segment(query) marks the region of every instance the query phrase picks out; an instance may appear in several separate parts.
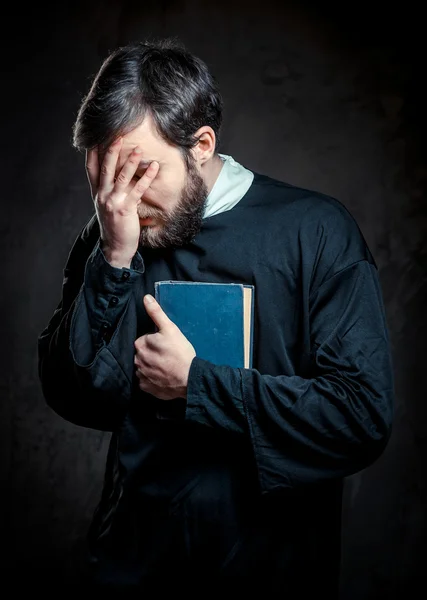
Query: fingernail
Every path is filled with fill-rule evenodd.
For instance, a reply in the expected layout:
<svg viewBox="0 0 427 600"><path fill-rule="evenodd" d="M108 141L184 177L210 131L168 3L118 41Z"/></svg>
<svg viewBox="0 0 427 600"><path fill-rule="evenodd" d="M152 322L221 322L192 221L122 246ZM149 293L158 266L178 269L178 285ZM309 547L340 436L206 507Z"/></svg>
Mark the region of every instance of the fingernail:
<svg viewBox="0 0 427 600"><path fill-rule="evenodd" d="M147 303L151 303L154 302L155 299L149 294L148 293L145 297L145 298L147 302Z"/></svg>
<svg viewBox="0 0 427 600"><path fill-rule="evenodd" d="M135 147L134 151L136 154L140 154L142 151L142 149L138 146L136 147Z"/></svg>

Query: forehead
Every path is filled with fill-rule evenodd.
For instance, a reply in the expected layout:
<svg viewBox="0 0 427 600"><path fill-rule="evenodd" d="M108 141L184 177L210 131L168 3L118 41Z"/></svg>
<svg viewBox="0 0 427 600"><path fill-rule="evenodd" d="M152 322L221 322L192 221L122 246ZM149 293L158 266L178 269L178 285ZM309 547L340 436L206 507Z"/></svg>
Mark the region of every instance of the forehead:
<svg viewBox="0 0 427 600"><path fill-rule="evenodd" d="M174 154L180 154L179 150L161 138L154 126L151 116L147 116L141 124L123 136L123 140L122 147L117 162L117 170L121 169L131 153L137 146L142 150L140 163L141 167L146 167L154 160L161 162L162 160L171 159ZM106 148L99 151L99 158L101 163L105 155Z"/></svg>

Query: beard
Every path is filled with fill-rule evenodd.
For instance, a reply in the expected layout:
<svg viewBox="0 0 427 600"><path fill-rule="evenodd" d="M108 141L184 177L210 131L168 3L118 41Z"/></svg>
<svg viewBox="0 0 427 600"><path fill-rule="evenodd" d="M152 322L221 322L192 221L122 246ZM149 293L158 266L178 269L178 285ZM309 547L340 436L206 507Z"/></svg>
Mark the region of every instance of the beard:
<svg viewBox="0 0 427 600"><path fill-rule="evenodd" d="M159 224L159 229L148 226L141 226L139 243L142 247L159 248L181 247L193 240L201 228L208 195L208 189L203 179L199 174L193 162L190 162L186 168L187 174L186 181L177 204L173 210L166 214L165 213L141 210L140 218L144 218L150 216L155 217Z"/></svg>

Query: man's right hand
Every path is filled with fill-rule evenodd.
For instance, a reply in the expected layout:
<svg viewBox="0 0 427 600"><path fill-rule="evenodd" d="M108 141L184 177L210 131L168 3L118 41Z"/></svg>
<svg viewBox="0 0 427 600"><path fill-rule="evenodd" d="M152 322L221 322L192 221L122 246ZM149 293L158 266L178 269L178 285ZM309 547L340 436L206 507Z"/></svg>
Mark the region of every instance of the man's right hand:
<svg viewBox="0 0 427 600"><path fill-rule="evenodd" d="M100 227L100 233L103 250L107 260L115 267L130 267L131 261L137 250L141 231L138 213L138 207L141 202L141 198L147 190L158 173L159 167L157 162L151 162L143 175L131 189L128 189L140 161L141 150L137 147L130 154L116 178L115 174L118 159L122 145L122 138L118 138L108 149L103 159L101 167L99 166L98 147L86 152L86 170L90 185L92 197Z"/></svg>

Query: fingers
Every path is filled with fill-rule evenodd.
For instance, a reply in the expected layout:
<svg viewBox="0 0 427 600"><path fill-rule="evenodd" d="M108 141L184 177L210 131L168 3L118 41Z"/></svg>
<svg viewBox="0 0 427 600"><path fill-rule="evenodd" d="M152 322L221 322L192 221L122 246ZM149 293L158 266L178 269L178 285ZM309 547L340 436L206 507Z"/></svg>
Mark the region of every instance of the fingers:
<svg viewBox="0 0 427 600"><path fill-rule="evenodd" d="M143 379L149 381L148 377L145 375L141 369L142 368L136 368L135 372L139 379Z"/></svg>
<svg viewBox="0 0 427 600"><path fill-rule="evenodd" d="M124 164L120 172L117 176L114 187L114 191L119 193L125 191L134 176L139 164L142 151L140 147L136 146L130 154L128 158Z"/></svg>
<svg viewBox="0 0 427 600"><path fill-rule="evenodd" d="M99 183L99 178L98 147L93 148L93 149L86 151L85 164L86 171L90 186L92 197L94 199L96 195Z"/></svg>
<svg viewBox="0 0 427 600"><path fill-rule="evenodd" d="M127 196L127 200L131 203L137 203L150 186L155 177L156 177L159 170L159 162L153 161L149 165L144 174L136 183L132 189Z"/></svg>
<svg viewBox="0 0 427 600"><path fill-rule="evenodd" d="M159 171L159 163L155 161L151 162L144 174L136 183L127 195L126 190L134 177L140 163L142 150L138 146L133 150L127 159L116 178L117 161L122 147L123 138L118 138L108 149L105 155L100 169L99 178L99 188L106 192L112 192L113 197L126 197L126 203L133 204L137 203L149 187Z"/></svg>
<svg viewBox="0 0 427 600"><path fill-rule="evenodd" d="M113 188L116 168L118 159L122 145L122 138L120 137L107 148L100 170L99 179L99 188L109 191Z"/></svg>
<svg viewBox="0 0 427 600"><path fill-rule="evenodd" d="M159 332L163 332L176 326L169 318L155 299L150 294L146 294L143 299L145 308L148 314L151 318L158 328Z"/></svg>
<svg viewBox="0 0 427 600"><path fill-rule="evenodd" d="M138 347L135 340L135 348L136 352L134 356L134 364L136 369L147 369L149 365L147 363L144 357L144 349L141 343ZM147 336L142 336L143 340Z"/></svg>
<svg viewBox="0 0 427 600"><path fill-rule="evenodd" d="M148 366L144 360L143 360L141 356L139 356L135 355L134 363L135 367L135 373L139 380L148 383L152 383L151 379L145 374L147 373L149 369L149 364Z"/></svg>

